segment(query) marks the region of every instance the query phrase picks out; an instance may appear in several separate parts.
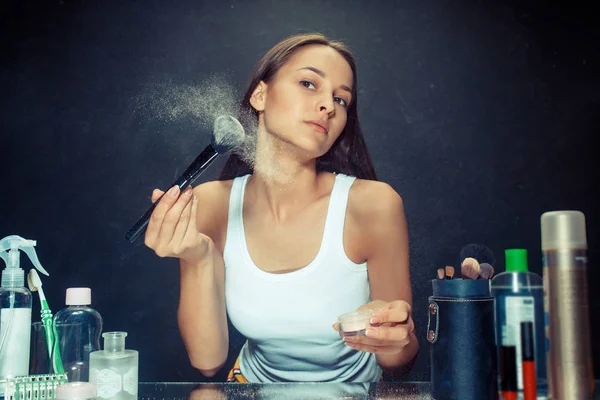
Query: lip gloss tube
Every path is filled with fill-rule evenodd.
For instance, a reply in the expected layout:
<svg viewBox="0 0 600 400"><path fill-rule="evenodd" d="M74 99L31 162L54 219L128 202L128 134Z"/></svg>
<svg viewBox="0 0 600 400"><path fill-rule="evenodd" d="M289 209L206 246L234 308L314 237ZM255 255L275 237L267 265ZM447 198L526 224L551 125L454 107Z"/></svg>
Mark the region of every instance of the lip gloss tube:
<svg viewBox="0 0 600 400"><path fill-rule="evenodd" d="M516 346L500 346L500 368L501 378L500 383L501 395L501 399L506 400L517 400L518 398L517 376L516 365Z"/></svg>
<svg viewBox="0 0 600 400"><path fill-rule="evenodd" d="M521 334L522 368L523 380L524 400L536 400L537 398L536 375L534 341L534 331L533 322L529 321L521 322Z"/></svg>

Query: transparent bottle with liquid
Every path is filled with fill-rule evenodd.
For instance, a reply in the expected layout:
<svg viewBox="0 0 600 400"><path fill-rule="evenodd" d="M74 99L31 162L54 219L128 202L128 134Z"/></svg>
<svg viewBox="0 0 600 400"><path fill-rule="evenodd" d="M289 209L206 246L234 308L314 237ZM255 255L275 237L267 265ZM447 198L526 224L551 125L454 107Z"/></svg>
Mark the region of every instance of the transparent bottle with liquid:
<svg viewBox="0 0 600 400"><path fill-rule="evenodd" d="M34 248L36 244L36 240L28 240L16 235L11 235L0 240L0 258L6 262L6 268L2 271L0 293L0 397L5 395L6 379L29 374L31 326L32 295L30 290L25 287L24 271L20 266L20 251L25 252L35 267L41 272L48 275L40 263Z"/></svg>
<svg viewBox="0 0 600 400"><path fill-rule="evenodd" d="M2 287L0 290L0 305L1 309L0 328L0 396L4 396L5 383L8 378L28 375L29 368L30 346L30 336L32 301L32 294L27 288L23 287Z"/></svg>
<svg viewBox="0 0 600 400"><path fill-rule="evenodd" d="M53 321L53 330L55 339L52 357L53 365L61 364L55 361L59 358L69 381L89 382L90 353L100 349L100 336L102 332L103 321L99 312L91 307L91 288L67 288L66 293L66 307L55 314Z"/></svg>
<svg viewBox="0 0 600 400"><path fill-rule="evenodd" d="M527 255L527 249L506 249L505 254L505 263L506 271L495 276L491 281L491 291L495 299L496 337L496 341L498 352L498 371L501 371L501 347L515 347L516 353L516 361L517 389L522 395L523 389L523 377L521 357L521 322L532 322L534 327L534 339L536 378L537 393L544 395L547 391L546 348L544 310L544 293L542 277L528 270ZM498 387L502 387L501 381Z"/></svg>
<svg viewBox="0 0 600 400"><path fill-rule="evenodd" d="M109 400L136 400L138 392L138 351L129 349L125 349L125 344L126 332L107 332L102 334L104 341L104 350L96 351L90 354L90 382L96 384L97 388L97 398Z"/></svg>

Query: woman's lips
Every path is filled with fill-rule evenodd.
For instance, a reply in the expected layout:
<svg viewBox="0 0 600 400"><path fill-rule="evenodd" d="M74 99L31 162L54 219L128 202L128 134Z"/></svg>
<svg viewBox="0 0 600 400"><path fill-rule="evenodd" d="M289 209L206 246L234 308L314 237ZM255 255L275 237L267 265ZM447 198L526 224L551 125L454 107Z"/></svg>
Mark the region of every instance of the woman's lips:
<svg viewBox="0 0 600 400"><path fill-rule="evenodd" d="M328 131L327 127L323 124L321 122L313 121L307 121L308 124L314 127L318 130L323 133L327 133Z"/></svg>

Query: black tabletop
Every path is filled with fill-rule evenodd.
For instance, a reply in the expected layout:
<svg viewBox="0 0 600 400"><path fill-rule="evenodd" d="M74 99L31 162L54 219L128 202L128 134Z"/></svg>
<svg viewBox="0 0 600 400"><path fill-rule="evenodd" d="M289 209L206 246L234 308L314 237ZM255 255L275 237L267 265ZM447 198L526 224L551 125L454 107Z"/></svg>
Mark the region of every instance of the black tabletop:
<svg viewBox="0 0 600 400"><path fill-rule="evenodd" d="M374 383L295 383L261 384L233 383L200 383L166 382L139 383L138 399L143 400L204 400L255 399L268 400L272 399L287 400L345 399L349 400L358 399L396 400L400 399L411 400L420 400L433 399L430 394L430 382ZM600 400L600 381L597 381L595 399Z"/></svg>

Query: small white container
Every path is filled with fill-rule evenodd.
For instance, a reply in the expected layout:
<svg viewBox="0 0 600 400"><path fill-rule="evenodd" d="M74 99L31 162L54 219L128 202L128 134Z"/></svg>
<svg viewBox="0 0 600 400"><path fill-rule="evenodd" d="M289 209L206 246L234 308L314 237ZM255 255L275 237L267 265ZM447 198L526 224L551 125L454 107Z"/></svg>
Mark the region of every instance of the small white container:
<svg viewBox="0 0 600 400"><path fill-rule="evenodd" d="M70 383L61 384L55 388L54 398L57 400L90 400L95 399L97 391L95 384L87 382L68 382Z"/></svg>
<svg viewBox="0 0 600 400"><path fill-rule="evenodd" d="M339 329L342 336L364 336L366 331L370 326L370 320L373 315L373 311L370 309L366 309L358 311L344 314L338 317Z"/></svg>

